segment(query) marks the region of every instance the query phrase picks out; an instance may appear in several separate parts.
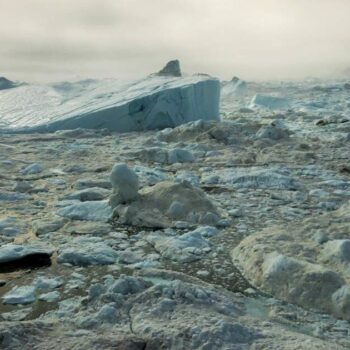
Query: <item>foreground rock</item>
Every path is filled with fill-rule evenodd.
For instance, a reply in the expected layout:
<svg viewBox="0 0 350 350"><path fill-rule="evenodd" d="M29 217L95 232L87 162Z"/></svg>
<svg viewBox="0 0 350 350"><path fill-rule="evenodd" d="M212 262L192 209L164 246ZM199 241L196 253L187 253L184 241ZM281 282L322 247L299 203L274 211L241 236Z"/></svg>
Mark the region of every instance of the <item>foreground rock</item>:
<svg viewBox="0 0 350 350"><path fill-rule="evenodd" d="M159 131L119 134L100 129L79 129L43 134L0 134L0 248L7 247L10 241L21 247L40 245L51 248L58 254L44 255L46 264L34 265L40 255L4 263L0 272L0 349L120 349L273 350L350 350L350 303L349 271L350 212L349 127L349 94L342 82L320 82L322 88L315 88L315 82L256 83L249 81L242 93L236 90L226 94L220 107L224 121L195 121ZM269 108L246 109L255 94L289 97L290 109L273 111ZM110 172L115 163L129 166L125 177L118 175L112 187ZM119 202L114 209L115 219L109 219L113 211L106 199L113 194L125 194L124 203ZM127 185L131 183L133 195L128 199ZM13 304L3 302L11 296ZM22 170L31 165L28 175ZM227 89L238 83L235 78ZM58 210L64 217L56 217ZM85 91L82 83L81 97Z"/></svg>
<svg viewBox="0 0 350 350"><path fill-rule="evenodd" d="M251 304L251 299L222 290L216 289L211 285L185 275L168 271L148 270L137 276L105 276L105 280L99 283L91 284L86 297L72 297L58 303L58 308L49 311L38 320L20 323L0 322L0 343L3 349L21 348L26 349L38 347L52 349L68 350L72 348L72 343L88 349L159 349L235 349L239 350L252 349L290 349L326 350L330 349L347 350L348 340L338 332L328 330L324 331L324 339L318 338L296 327L289 329L290 322L287 317L281 320L270 318L270 322L262 322L253 314L253 304L255 311L264 306L258 302ZM305 321L312 326L316 319L307 314ZM279 304L275 308L281 310L281 316L286 306ZM294 309L298 317L306 314ZM325 316L324 320L329 321Z"/></svg>
<svg viewBox="0 0 350 350"><path fill-rule="evenodd" d="M60 248L59 254L57 260L60 263L68 263L74 265L82 266L95 265L107 265L115 263L118 256L117 252L104 243L102 239L93 237L77 237L69 246Z"/></svg>
<svg viewBox="0 0 350 350"><path fill-rule="evenodd" d="M121 163L114 165L110 177L113 189L113 199L112 197L113 206L123 203L129 203L137 199L138 195L139 183L137 174L125 164Z"/></svg>
<svg viewBox="0 0 350 350"><path fill-rule="evenodd" d="M69 205L57 211L57 215L74 220L97 221L108 221L111 217L112 211L107 201L87 201L70 205Z"/></svg>
<svg viewBox="0 0 350 350"><path fill-rule="evenodd" d="M48 247L41 244L25 244L21 245L10 243L12 244L7 244L0 247L0 269L7 268L12 264L21 264L22 261L24 265L28 264L29 265L38 263L42 262L45 266L50 260L50 258L54 251L51 247Z"/></svg>
<svg viewBox="0 0 350 350"><path fill-rule="evenodd" d="M21 287L16 287L14 288L9 292L3 296L3 303L6 304L29 304L35 301L36 300L35 291L35 287L29 286L23 286Z"/></svg>
<svg viewBox="0 0 350 350"><path fill-rule="evenodd" d="M202 224L217 225L220 219L220 214L217 208L208 198L201 189L193 187L189 182L175 183L165 181L157 184L140 192L140 197L129 205L117 205L114 210L114 216L121 223L135 226L161 228L173 226L176 221L185 221L194 224Z"/></svg>
<svg viewBox="0 0 350 350"><path fill-rule="evenodd" d="M272 228L250 236L243 240L232 252L232 258L241 268L245 275L249 279L258 287L281 299L310 309L314 309L331 314L338 317L350 320L350 274L349 270L350 252L350 240L348 239L350 218L348 213L349 205L345 205L335 212L307 220L296 227L286 235L285 230L281 227ZM323 227L327 228L328 234L324 233Z"/></svg>

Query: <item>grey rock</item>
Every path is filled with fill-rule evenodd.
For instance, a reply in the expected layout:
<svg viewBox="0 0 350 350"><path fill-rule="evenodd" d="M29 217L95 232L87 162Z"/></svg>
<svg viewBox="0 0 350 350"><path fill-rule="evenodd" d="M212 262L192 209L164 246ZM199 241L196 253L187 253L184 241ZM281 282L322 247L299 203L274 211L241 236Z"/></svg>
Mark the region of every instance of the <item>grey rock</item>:
<svg viewBox="0 0 350 350"><path fill-rule="evenodd" d="M201 259L203 255L211 251L211 246L208 240L203 237L200 231L192 231L179 236L167 236L162 233L155 233L148 236L147 239L163 257L174 261L183 262L192 262Z"/></svg>
<svg viewBox="0 0 350 350"><path fill-rule="evenodd" d="M5 304L14 304L12 305L21 304L28 304L32 303L36 300L35 289L34 287L30 286L21 286L19 287L15 287L8 292L2 297L4 305Z"/></svg>
<svg viewBox="0 0 350 350"><path fill-rule="evenodd" d="M111 292L120 294L125 295L138 293L146 289L151 286L151 282L146 282L144 279L131 276L122 275L122 276L111 285L108 290Z"/></svg>
<svg viewBox="0 0 350 350"><path fill-rule="evenodd" d="M54 253L54 249L44 245L35 243L31 244L22 244L24 245L15 244L9 243L11 244L6 244L0 247L0 264L5 264L14 261L22 259L28 257L38 255L44 255L49 257Z"/></svg>
<svg viewBox="0 0 350 350"><path fill-rule="evenodd" d="M45 290L50 289L54 289L60 287L64 284L64 282L63 278L59 277L51 277L53 278L43 276L35 279L33 283L36 289L43 289Z"/></svg>
<svg viewBox="0 0 350 350"><path fill-rule="evenodd" d="M110 181L109 180L91 179L79 179L75 184L75 188L78 190L82 190L90 188L94 188L99 187L97 188L111 189L112 187L112 185Z"/></svg>
<svg viewBox="0 0 350 350"><path fill-rule="evenodd" d="M72 200L76 199L84 202L85 201L100 201L105 199L109 196L111 192L109 190L97 187L92 187L94 188L87 188L73 192L64 196L63 200Z"/></svg>
<svg viewBox="0 0 350 350"><path fill-rule="evenodd" d="M73 204L60 209L57 211L57 215L74 220L98 221L102 221L106 222L110 219L112 214L112 210L107 201L87 201L81 203Z"/></svg>
<svg viewBox="0 0 350 350"><path fill-rule="evenodd" d="M110 178L112 184L114 195L117 195L120 199L120 203L128 203L133 201L138 198L138 193L139 183L137 174L132 170L124 163L119 163L114 165L111 173Z"/></svg>
<svg viewBox="0 0 350 350"><path fill-rule="evenodd" d="M31 164L26 167L21 171L23 175L31 175L41 173L44 169L44 168L41 164L35 163L33 164Z"/></svg>
<svg viewBox="0 0 350 350"><path fill-rule="evenodd" d="M117 252L106 244L100 239L95 237L86 237L82 236L75 239L66 247L60 248L57 260L59 264L68 263L74 265L80 266L97 265L106 265L113 264L117 261L118 256Z"/></svg>
<svg viewBox="0 0 350 350"><path fill-rule="evenodd" d="M3 201L9 202L14 201L21 201L30 200L32 197L26 194L13 192L4 191L0 191L0 202Z"/></svg>
<svg viewBox="0 0 350 350"><path fill-rule="evenodd" d="M38 299L42 301L49 302L56 302L60 297L60 293L57 291L51 291L53 292L44 293L39 295Z"/></svg>
<svg viewBox="0 0 350 350"><path fill-rule="evenodd" d="M51 232L55 232L59 230L59 229L63 227L66 221L64 219L58 218L57 219L49 220L40 220L34 221L32 225L33 227L33 232L38 236L46 234Z"/></svg>

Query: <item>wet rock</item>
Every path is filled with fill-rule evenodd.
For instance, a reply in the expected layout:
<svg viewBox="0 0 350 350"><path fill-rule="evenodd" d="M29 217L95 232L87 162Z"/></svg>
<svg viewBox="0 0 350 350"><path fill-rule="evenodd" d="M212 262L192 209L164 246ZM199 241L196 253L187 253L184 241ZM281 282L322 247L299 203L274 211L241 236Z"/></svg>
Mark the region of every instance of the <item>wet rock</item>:
<svg viewBox="0 0 350 350"><path fill-rule="evenodd" d="M26 167L21 171L23 175L32 175L40 173L44 170L44 168L41 164L35 163L33 164L31 164Z"/></svg>
<svg viewBox="0 0 350 350"><path fill-rule="evenodd" d="M5 312L1 314L1 318L2 320L15 322L16 321L22 321L31 313L33 309L31 307L27 307L19 310L15 310L10 312Z"/></svg>
<svg viewBox="0 0 350 350"><path fill-rule="evenodd" d="M112 187L112 185L110 181L109 180L91 179L79 179L75 184L75 188L78 190L82 190L92 188L98 188L111 189Z"/></svg>
<svg viewBox="0 0 350 350"><path fill-rule="evenodd" d="M343 286L335 292L332 296L332 297L334 312L337 316L348 320L350 319L349 315L350 311L350 285L347 285Z"/></svg>
<svg viewBox="0 0 350 350"><path fill-rule="evenodd" d="M179 236L168 236L163 233L155 233L148 236L147 240L164 258L180 262L192 262L201 259L203 255L211 251L211 246L208 240L206 240L202 235L199 230L195 231L189 232Z"/></svg>
<svg viewBox="0 0 350 350"><path fill-rule="evenodd" d="M175 182L179 182L180 183L185 181L190 183L192 186L199 187L200 185L200 180L198 176L192 172L188 171L178 171L176 174L175 178Z"/></svg>
<svg viewBox="0 0 350 350"><path fill-rule="evenodd" d="M251 169L236 169L230 170L230 169L219 172L217 175L215 173L211 175L210 180L214 176L219 176L218 182L226 184L231 186L235 188L250 188L292 190L297 190L302 187L298 180L278 170L270 169Z"/></svg>
<svg viewBox="0 0 350 350"><path fill-rule="evenodd" d="M33 221L32 225L33 229L33 232L38 236L46 234L51 232L55 232L57 231L65 225L66 220L59 218L55 219L49 220L41 220Z"/></svg>
<svg viewBox="0 0 350 350"><path fill-rule="evenodd" d="M111 232L112 232L112 228L111 225L105 223L95 222L73 222L69 224L65 227L65 231L73 235L86 235L101 236L106 235Z"/></svg>
<svg viewBox="0 0 350 350"><path fill-rule="evenodd" d="M14 237L22 233L24 229L23 226L16 217L7 217L5 218L0 220L0 235L2 235L10 237Z"/></svg>
<svg viewBox="0 0 350 350"><path fill-rule="evenodd" d="M238 311L223 297L222 299L208 288L178 281L167 281L167 284L159 284L147 289L134 305L130 313L133 320L133 326L135 331L142 336L155 332L161 331L161 335L157 340L162 342L164 347L170 349L176 347L180 335L183 331L190 335L187 339L180 337L182 340L181 347L191 349L212 349L219 348L224 349L235 348L240 349L241 345L253 342L253 339L259 338L258 333L253 330L241 325L233 320L234 316ZM206 323L198 310L204 307L206 310ZM226 310L226 318L220 310L224 303ZM143 304L144 300L148 300L148 306L146 310ZM188 321L185 323L180 321L185 317ZM195 319L195 324L191 321Z"/></svg>
<svg viewBox="0 0 350 350"><path fill-rule="evenodd" d="M36 300L35 289L34 287L30 286L21 286L19 287L15 287L12 289L2 297L4 305L5 304L14 304L12 305L21 304L28 304L32 303Z"/></svg>
<svg viewBox="0 0 350 350"><path fill-rule="evenodd" d="M109 190L97 187L92 187L94 188L88 188L76 191L76 192L71 193L64 196L63 200L72 200L76 199L82 201L82 202L89 201L100 201L105 199L110 195L110 191Z"/></svg>
<svg viewBox="0 0 350 350"><path fill-rule="evenodd" d="M168 180L168 175L161 169L155 169L147 167L141 166L136 166L132 169L135 171L139 178L139 180L143 185L150 186L154 185L160 182Z"/></svg>
<svg viewBox="0 0 350 350"><path fill-rule="evenodd" d="M63 278L59 277L51 277L53 278L43 276L37 278L33 281L33 285L34 285L36 289L43 289L45 290L50 289L54 289L60 287L64 284L64 282Z"/></svg>
<svg viewBox="0 0 350 350"><path fill-rule="evenodd" d="M10 263L17 261L19 264L23 260L23 264L30 263L30 259L41 259L44 261L50 260L50 258L54 251L54 249L44 245L40 244L22 244L24 245L15 244L9 243L11 244L6 244L0 247L0 266L3 267Z"/></svg>
<svg viewBox="0 0 350 350"><path fill-rule="evenodd" d="M67 173L79 174L83 173L87 171L87 168L85 166L77 164L73 165L69 165L63 168L63 171Z"/></svg>
<svg viewBox="0 0 350 350"><path fill-rule="evenodd" d="M122 275L122 276L113 283L112 283L108 289L109 292L125 295L138 293L148 288L152 285L150 282L148 282L141 278L130 276Z"/></svg>
<svg viewBox="0 0 350 350"><path fill-rule="evenodd" d="M112 324L116 324L119 319L119 314L117 309L113 305L105 305L99 310L97 314L97 318L102 322L106 322Z"/></svg>
<svg viewBox="0 0 350 350"><path fill-rule="evenodd" d="M129 250L124 250L126 251L122 251L118 252L119 260L118 258L119 263L126 264L134 264L139 263L144 260L144 257L142 253Z"/></svg>
<svg viewBox="0 0 350 350"><path fill-rule="evenodd" d="M20 181L18 182L17 182L13 189L14 191L22 193L26 193L30 192L34 188L32 184L28 182L24 181Z"/></svg>
<svg viewBox="0 0 350 350"><path fill-rule="evenodd" d="M256 134L257 139L269 139L274 141L285 140L289 138L289 134L290 134L289 130L282 124L277 121L273 121L270 125L264 126L261 128L259 130Z"/></svg>
<svg viewBox="0 0 350 350"><path fill-rule="evenodd" d="M321 253L321 259L324 260L328 261L332 261L335 263L344 263L346 264L350 262L350 240L348 239L344 239L340 240L332 240L325 243Z"/></svg>
<svg viewBox="0 0 350 350"><path fill-rule="evenodd" d="M49 302L56 302L60 297L60 293L57 291L53 291L51 292L50 292L42 294L39 295L38 299L42 301Z"/></svg>
<svg viewBox="0 0 350 350"><path fill-rule="evenodd" d="M61 137L78 139L76 138L88 138L106 136L110 135L110 131L108 129L92 130L81 128L75 128L77 129L67 130L57 130L54 135L57 135Z"/></svg>
<svg viewBox="0 0 350 350"><path fill-rule="evenodd" d="M149 147L151 148L146 148L140 151L132 153L134 156L141 159L146 162L153 162L163 164L188 163L193 162L195 159L193 154L188 150L180 148L176 148L168 150L164 148L158 147Z"/></svg>
<svg viewBox="0 0 350 350"><path fill-rule="evenodd" d="M3 201L23 201L31 199L31 196L27 195L27 194L12 192L4 191L0 191L0 202Z"/></svg>
<svg viewBox="0 0 350 350"><path fill-rule="evenodd" d="M118 256L117 252L106 244L100 239L95 237L83 237L83 236L73 240L67 247L63 247L59 250L59 254L57 260L60 264L67 263L74 265L82 266L95 265L106 265L113 264L117 261Z"/></svg>
<svg viewBox="0 0 350 350"><path fill-rule="evenodd" d="M174 148L176 149L169 150L168 155L168 161L167 159L168 164L181 163L194 162L194 159L195 161L193 154L189 151L184 149Z"/></svg>
<svg viewBox="0 0 350 350"><path fill-rule="evenodd" d="M257 235L256 237L249 237L242 241L232 252L232 258L241 268L244 272L245 276L252 281L254 285L266 291L283 300L308 308L312 308L325 312L335 314L333 302L333 295L339 289L346 284L342 276L335 271L319 264L308 262L302 259L298 259L286 256L275 251L271 251L273 244L267 245L273 235L266 239L266 243L261 242L261 236ZM275 237L275 244L276 248L282 244ZM288 243L284 242L284 247L289 247Z"/></svg>
<svg viewBox="0 0 350 350"><path fill-rule="evenodd" d="M74 220L97 221L107 221L111 218L112 210L107 201L87 201L85 202L69 205L58 210L56 215Z"/></svg>

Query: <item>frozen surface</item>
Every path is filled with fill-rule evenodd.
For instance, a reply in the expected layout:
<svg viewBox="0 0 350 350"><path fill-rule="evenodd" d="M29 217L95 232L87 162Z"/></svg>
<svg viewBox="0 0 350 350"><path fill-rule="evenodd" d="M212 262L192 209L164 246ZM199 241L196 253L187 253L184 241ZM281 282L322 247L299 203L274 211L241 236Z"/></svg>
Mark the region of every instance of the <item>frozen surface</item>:
<svg viewBox="0 0 350 350"><path fill-rule="evenodd" d="M174 77L153 75L137 81L105 80L88 80L73 82L65 82L48 85L27 85L7 90L0 91L0 129L20 131L31 131L48 132L65 129L84 128L90 129L103 128L119 132L136 131L173 127L183 123L199 119L210 120L219 120L219 100L220 84L218 80L206 76Z"/></svg>

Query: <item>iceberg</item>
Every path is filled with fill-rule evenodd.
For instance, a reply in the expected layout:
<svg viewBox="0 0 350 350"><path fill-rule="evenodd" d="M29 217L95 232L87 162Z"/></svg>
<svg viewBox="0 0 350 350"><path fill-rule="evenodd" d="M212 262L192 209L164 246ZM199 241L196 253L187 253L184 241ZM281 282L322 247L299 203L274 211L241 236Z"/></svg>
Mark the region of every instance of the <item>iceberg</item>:
<svg viewBox="0 0 350 350"><path fill-rule="evenodd" d="M215 78L204 75L196 75L184 77L154 74L145 78L134 81L124 81L112 79L94 80L88 80L41 85L37 84L29 84L12 89L0 91L0 132L50 132L77 128L94 129L105 128L111 131L123 132L140 131L173 127L195 120L219 120L220 81Z"/></svg>
<svg viewBox="0 0 350 350"><path fill-rule="evenodd" d="M290 104L289 100L283 97L273 96L272 95L256 94L253 98L250 105L250 108L259 107L261 107L271 109L282 109L289 108Z"/></svg>

